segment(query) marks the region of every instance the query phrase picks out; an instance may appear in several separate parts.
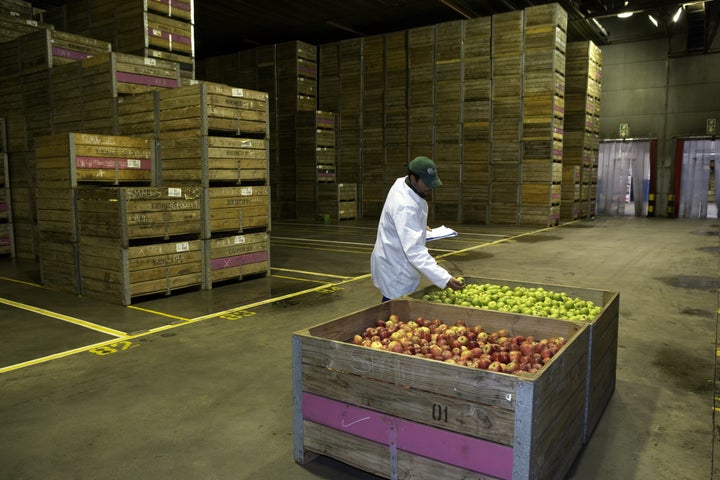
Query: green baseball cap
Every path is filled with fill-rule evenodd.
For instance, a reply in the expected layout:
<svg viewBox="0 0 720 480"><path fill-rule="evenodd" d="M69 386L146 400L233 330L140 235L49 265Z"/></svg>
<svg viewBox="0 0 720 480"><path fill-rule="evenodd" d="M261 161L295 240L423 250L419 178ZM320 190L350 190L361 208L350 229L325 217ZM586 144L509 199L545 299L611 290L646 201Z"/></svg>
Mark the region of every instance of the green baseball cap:
<svg viewBox="0 0 720 480"><path fill-rule="evenodd" d="M427 186L432 189L442 185L442 181L438 177L435 163L430 158L423 156L418 156L411 161L408 165L409 171L418 176L423 182Z"/></svg>

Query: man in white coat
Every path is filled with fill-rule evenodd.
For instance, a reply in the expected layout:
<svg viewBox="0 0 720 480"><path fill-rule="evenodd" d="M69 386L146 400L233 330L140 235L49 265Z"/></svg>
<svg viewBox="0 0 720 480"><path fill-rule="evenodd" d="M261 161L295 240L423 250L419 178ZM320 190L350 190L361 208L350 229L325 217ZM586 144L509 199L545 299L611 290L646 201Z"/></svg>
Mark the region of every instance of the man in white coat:
<svg viewBox="0 0 720 480"><path fill-rule="evenodd" d="M374 284L383 295L383 301L409 294L416 290L423 275L440 289L448 287L458 290L464 285L436 262L426 247L428 204L425 198L432 190L443 184L438 176L435 163L427 157L418 156L408 164L408 175L397 179L389 191L380 217L375 245L371 257L371 273Z"/></svg>

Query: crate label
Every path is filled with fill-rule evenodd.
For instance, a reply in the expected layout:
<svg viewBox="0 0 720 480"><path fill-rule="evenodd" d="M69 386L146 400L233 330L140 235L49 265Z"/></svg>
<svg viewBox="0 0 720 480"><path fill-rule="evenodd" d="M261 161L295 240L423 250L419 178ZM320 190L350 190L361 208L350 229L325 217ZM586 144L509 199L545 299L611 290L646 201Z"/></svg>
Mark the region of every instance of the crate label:
<svg viewBox="0 0 720 480"><path fill-rule="evenodd" d="M234 245L246 243L245 242L246 240L244 235L234 236Z"/></svg>
<svg viewBox="0 0 720 480"><path fill-rule="evenodd" d="M161 37L162 35L162 31L158 29L151 28L150 31L153 36Z"/></svg>
<svg viewBox="0 0 720 480"><path fill-rule="evenodd" d="M180 188L168 188L168 196L171 197L182 197L182 189Z"/></svg>
<svg viewBox="0 0 720 480"><path fill-rule="evenodd" d="M253 194L253 190L252 187L242 187L240 191L241 192L241 196L248 196Z"/></svg>
<svg viewBox="0 0 720 480"><path fill-rule="evenodd" d="M252 140L244 140L241 142L241 146L244 147L252 147L253 145L253 144Z"/></svg>
<svg viewBox="0 0 720 480"><path fill-rule="evenodd" d="M189 243L190 242L182 242L176 244L176 252L188 252L190 248Z"/></svg>
<svg viewBox="0 0 720 480"><path fill-rule="evenodd" d="M244 96L244 92L242 88L233 88L232 91L232 96L235 97L242 97Z"/></svg>
<svg viewBox="0 0 720 480"><path fill-rule="evenodd" d="M127 159L127 167L131 169L138 169L142 168L142 163L140 160L134 159Z"/></svg>

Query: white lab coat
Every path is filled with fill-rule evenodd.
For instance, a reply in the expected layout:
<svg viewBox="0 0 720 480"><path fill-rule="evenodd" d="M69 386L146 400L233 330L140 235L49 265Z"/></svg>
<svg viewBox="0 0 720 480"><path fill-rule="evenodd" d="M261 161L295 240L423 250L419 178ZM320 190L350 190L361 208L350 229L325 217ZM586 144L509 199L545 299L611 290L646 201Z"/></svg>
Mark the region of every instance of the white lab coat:
<svg viewBox="0 0 720 480"><path fill-rule="evenodd" d="M380 217L375 245L371 257L371 273L374 284L385 297L392 299L414 292L420 283L421 274L439 288L444 288L451 278L450 273L438 264L428 251L426 244L426 234L428 211L428 203L405 183L406 177L397 179L389 191Z"/></svg>

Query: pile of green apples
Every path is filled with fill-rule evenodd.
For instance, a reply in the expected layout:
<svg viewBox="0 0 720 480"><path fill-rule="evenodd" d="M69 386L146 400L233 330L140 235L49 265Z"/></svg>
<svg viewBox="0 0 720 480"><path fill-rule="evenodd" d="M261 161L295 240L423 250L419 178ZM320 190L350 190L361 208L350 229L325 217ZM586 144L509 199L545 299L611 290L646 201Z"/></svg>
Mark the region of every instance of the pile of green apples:
<svg viewBox="0 0 720 480"><path fill-rule="evenodd" d="M507 285L468 283L460 290L454 290L450 288L441 289L424 294L422 298L426 301L457 305L504 312L575 321L585 321L595 319L600 313L602 308L591 301L569 296L564 292L559 292L547 290L542 287L531 287L517 286L513 288Z"/></svg>

